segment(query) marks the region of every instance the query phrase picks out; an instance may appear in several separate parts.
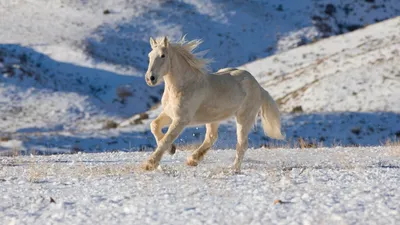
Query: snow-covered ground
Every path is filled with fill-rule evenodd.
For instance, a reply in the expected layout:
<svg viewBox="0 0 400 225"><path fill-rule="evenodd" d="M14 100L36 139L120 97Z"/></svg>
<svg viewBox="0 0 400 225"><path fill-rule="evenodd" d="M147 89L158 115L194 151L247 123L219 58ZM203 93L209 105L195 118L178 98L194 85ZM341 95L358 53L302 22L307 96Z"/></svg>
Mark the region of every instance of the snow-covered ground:
<svg viewBox="0 0 400 225"><path fill-rule="evenodd" d="M0 0L0 154L13 157L0 156L0 224L338 224L396 224L400 219L400 152L399 144L393 141L400 138L400 16L400 2L396 0L315 0L291 1L269 0L262 1L222 0L108 0L98 1L76 0ZM160 112L159 102L163 87L150 88L145 85L143 74L147 65L148 40L150 36L168 35L172 40L184 35L205 40L200 50L209 49L208 57L213 58L212 69L217 70L224 66L248 69L281 105L283 129L288 140L279 142L266 138L258 125L249 136L250 148L247 153L241 174L233 174L228 167L233 163L236 132L234 119L224 122L219 129L219 139L202 164L195 168L183 165L190 149L204 138L204 127L187 128L177 141L179 151L174 155L164 157L158 170L151 172L139 171L139 165L156 146L148 125ZM117 125L135 115L125 127ZM347 145L376 146L372 147L342 147ZM331 148L314 148L323 145ZM53 153L78 153L61 155Z"/></svg>
<svg viewBox="0 0 400 225"><path fill-rule="evenodd" d="M235 153L233 150L211 150L206 156L205 160L196 168L184 166L184 162L190 152L179 151L173 156L167 156L162 160L160 168L152 173L139 170L139 163L148 156L148 152L120 153L84 153L69 155L2 157L0 171L0 224L182 224L397 224L400 219L400 146L391 147L298 149L266 149L248 150L245 157L242 174L233 174L229 167L233 161Z"/></svg>

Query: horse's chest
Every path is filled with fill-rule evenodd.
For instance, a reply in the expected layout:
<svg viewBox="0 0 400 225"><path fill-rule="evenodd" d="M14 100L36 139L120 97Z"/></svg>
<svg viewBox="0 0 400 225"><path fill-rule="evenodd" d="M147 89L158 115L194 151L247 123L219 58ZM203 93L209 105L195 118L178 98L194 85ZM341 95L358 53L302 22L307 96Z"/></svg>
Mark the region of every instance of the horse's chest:
<svg viewBox="0 0 400 225"><path fill-rule="evenodd" d="M179 114L179 111L182 111L184 106L182 103L181 93L174 93L168 92L163 94L162 103L163 110L169 117L174 118Z"/></svg>
<svg viewBox="0 0 400 225"><path fill-rule="evenodd" d="M169 105L178 105L181 100L181 98L182 94L177 92L178 93L167 91L163 94L162 100L161 101L164 108Z"/></svg>

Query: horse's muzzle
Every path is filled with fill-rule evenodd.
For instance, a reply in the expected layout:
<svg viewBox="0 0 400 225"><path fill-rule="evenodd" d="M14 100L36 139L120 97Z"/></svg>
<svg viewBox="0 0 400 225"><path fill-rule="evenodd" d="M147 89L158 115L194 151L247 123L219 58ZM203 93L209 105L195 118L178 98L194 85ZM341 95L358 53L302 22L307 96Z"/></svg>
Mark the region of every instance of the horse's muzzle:
<svg viewBox="0 0 400 225"><path fill-rule="evenodd" d="M153 86L157 84L157 78L155 76L151 75L150 76L146 75L146 79L145 77L146 82L149 86Z"/></svg>

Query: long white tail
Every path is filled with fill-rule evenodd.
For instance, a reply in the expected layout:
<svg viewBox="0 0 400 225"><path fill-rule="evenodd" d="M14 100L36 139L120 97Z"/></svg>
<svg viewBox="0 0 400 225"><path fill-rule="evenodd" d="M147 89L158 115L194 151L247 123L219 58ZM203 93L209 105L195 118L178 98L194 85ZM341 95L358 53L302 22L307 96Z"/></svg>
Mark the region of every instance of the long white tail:
<svg viewBox="0 0 400 225"><path fill-rule="evenodd" d="M261 116L262 124L264 131L265 134L270 137L276 139L282 139L286 138L282 135L281 130L280 115L278 107L276 103L267 91L261 87L262 98L263 102L261 106Z"/></svg>

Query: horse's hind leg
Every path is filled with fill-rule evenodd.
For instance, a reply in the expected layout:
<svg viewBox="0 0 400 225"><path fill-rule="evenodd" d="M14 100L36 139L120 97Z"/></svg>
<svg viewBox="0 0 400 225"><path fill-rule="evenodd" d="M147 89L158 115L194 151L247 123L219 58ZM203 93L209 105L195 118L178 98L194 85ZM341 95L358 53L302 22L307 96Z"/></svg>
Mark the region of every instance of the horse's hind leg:
<svg viewBox="0 0 400 225"><path fill-rule="evenodd" d="M162 132L162 128L166 126L171 124L172 120L172 119L163 112L161 112L161 113L156 119L152 121L150 127L151 127L151 131L154 136L156 140L157 145L159 145L159 141L164 137L164 133ZM176 150L176 147L173 143L170 150L169 149L170 154L174 154Z"/></svg>
<svg viewBox="0 0 400 225"><path fill-rule="evenodd" d="M201 146L196 149L192 154L193 155L189 156L186 163L190 166L197 166L198 162L202 160L204 156L207 152L212 146L214 144L218 137L218 130L219 124L217 121L216 123L212 123L206 124L206 135L204 140Z"/></svg>
<svg viewBox="0 0 400 225"><path fill-rule="evenodd" d="M239 111L236 116L237 128L237 138L236 153L236 157L234 163L234 168L235 172L239 173L241 168L241 164L243 160L244 154L248 147L248 135L255 121L255 118L257 115L259 109L258 107L256 108L252 108L245 110Z"/></svg>

